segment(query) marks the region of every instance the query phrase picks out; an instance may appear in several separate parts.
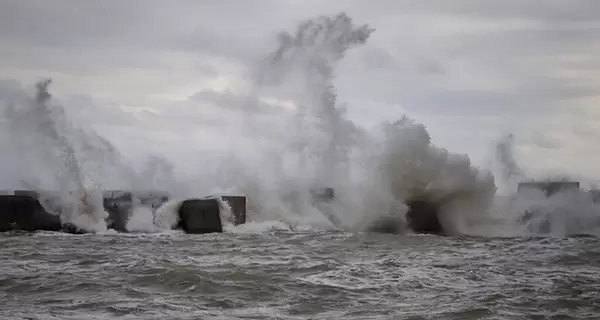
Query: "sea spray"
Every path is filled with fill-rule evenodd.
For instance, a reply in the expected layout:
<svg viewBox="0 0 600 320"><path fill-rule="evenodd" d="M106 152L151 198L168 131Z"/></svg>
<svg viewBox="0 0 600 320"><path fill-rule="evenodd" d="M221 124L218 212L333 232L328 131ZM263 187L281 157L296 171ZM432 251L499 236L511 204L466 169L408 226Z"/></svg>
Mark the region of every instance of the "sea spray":
<svg viewBox="0 0 600 320"><path fill-rule="evenodd" d="M499 181L505 192L510 192L515 189L517 183L526 177L524 170L518 165L515 154L515 136L512 134L508 134L497 141L495 149L495 159L500 171L500 177Z"/></svg>
<svg viewBox="0 0 600 320"><path fill-rule="evenodd" d="M495 194L495 186L493 176L488 172L473 168L467 156L450 153L446 150L433 145L425 127L406 117L400 120L382 125L375 141L380 141L378 150L372 150L370 154L365 154L371 159L367 168L365 180L359 181L358 185L367 185L370 191L366 191L361 201L371 207L380 209L376 213L362 210L363 224L371 218L381 219L381 216L392 215L391 220L403 224L403 217L408 211L407 204L411 201L420 200L432 203L439 207L438 217L444 229L450 234L467 232L470 225L476 222L489 205Z"/></svg>
<svg viewBox="0 0 600 320"><path fill-rule="evenodd" d="M286 110L265 111L273 120L269 128L273 136L255 134L244 138L256 138L250 145L232 151L217 170L201 165L203 181L182 185L183 177L175 177L174 168L164 159L156 158L148 162L148 170L132 170L114 179L115 185L177 190L173 199L154 212L145 207L135 211L128 230L150 230L149 218L161 228L172 228L178 224L178 207L187 196L200 196L212 190L230 190L248 196L248 219L251 225L236 229L255 230L252 226L281 229L340 229L356 231L372 230L374 224L385 224L398 233L407 232L406 217L411 199L424 199L439 207L440 220L449 234L475 234L485 236L548 233L559 235L586 231L597 224L598 211L596 205L581 192L575 195L546 197L530 195L497 196L494 176L473 166L467 156L454 154L433 144L425 127L406 117L397 121L386 122L374 129L364 129L347 119L334 87L336 65L350 48L366 43L373 30L366 25L356 26L348 16L342 14L331 17L320 17L302 23L294 32L282 32L278 39L278 46L261 65L252 91L258 96L266 95L290 102ZM64 146L48 148L56 141L47 141L46 134L32 134L29 130L39 127L30 122L18 122L18 115L9 122L15 142L28 142L36 148L17 148L24 155L21 169L28 184L40 189L51 189L67 176L86 186L104 185L104 173L113 171L106 167L120 167L118 152L99 136L72 134L63 134L74 152L79 174L66 174L53 168L65 168ZM526 178L514 155L512 136L499 143L497 160L505 166L499 180L513 187L517 180ZM334 199L325 205L315 203L309 190L332 186L336 191ZM84 207L93 207L97 200L76 191L68 202L79 202ZM534 207L539 214L526 221L522 219L525 213ZM91 148L82 153L82 141L92 141ZM101 166L89 165L92 158L101 158ZM6 111L21 113L16 107ZM551 220L555 224L547 225L544 220ZM248 116L247 122L252 123L254 117ZM60 190L79 190L66 188L61 186Z"/></svg>
<svg viewBox="0 0 600 320"><path fill-rule="evenodd" d="M299 82L293 83L294 87L287 99L293 101L297 111L293 118L294 139L289 146L298 158L301 169L308 173L315 184L331 184L339 177L347 174L349 151L356 128L353 123L344 117L344 108L337 100L336 90L333 83L335 66L350 48L364 44L374 30L366 25L356 26L347 14L341 14L331 17L323 16L300 24L295 33L281 32L278 37L278 47L268 58L262 70L262 86L285 84L285 77L297 78Z"/></svg>
<svg viewBox="0 0 600 320"><path fill-rule="evenodd" d="M35 155L40 156L43 161L38 164L46 167L45 174L50 174L42 185L40 181L30 182L39 193L43 194L48 190L57 190L58 194L53 194L60 202L60 212L63 223L70 223L80 229L90 232L99 232L107 230L105 221L108 215L102 205L102 198L97 185L87 177L81 166L77 153L69 136L70 125L61 106L51 104L51 95L48 90L51 80L37 82L35 96L19 106L12 105L7 110L6 116L10 116L10 133L15 143L23 143L17 150L28 150L25 146L29 143L31 147L28 159ZM27 165L35 165L33 162Z"/></svg>
<svg viewBox="0 0 600 320"><path fill-rule="evenodd" d="M155 215L155 210L152 205L148 204L144 204L138 197L133 197L133 201L132 210L128 219L125 226L127 231L132 232L151 233L163 231L172 229L171 222L169 225L165 224L163 226L157 225Z"/></svg>
<svg viewBox="0 0 600 320"><path fill-rule="evenodd" d="M16 177L11 183L3 173L2 182L5 188L38 190L40 202L49 212L60 215L64 223L74 224L79 228L91 232L105 230L103 203L101 191L110 190L170 190L177 194L188 187L173 176L173 166L163 156L151 155L143 166L138 170L130 165L112 143L97 133L90 127L81 127L74 123L66 108L52 97L47 88L52 81L48 80L37 83L35 92L30 94L16 84L0 82L0 109L2 113L4 147L12 157L7 164L11 169L10 173ZM140 214L134 214L139 223Z"/></svg>
<svg viewBox="0 0 600 320"><path fill-rule="evenodd" d="M178 226L179 220L179 210L184 199L177 198L173 198L168 201L158 208L156 210L154 217L154 224L158 227L162 229L172 229Z"/></svg>
<svg viewBox="0 0 600 320"><path fill-rule="evenodd" d="M497 163L500 168L499 179L502 183L503 192L496 195L491 206L481 215L488 218L488 223L479 225L472 233L483 236L504 236L547 235L560 237L578 234L600 234L600 206L588 191L577 188L567 189L548 195L543 189L528 188L521 190L517 190L518 182L565 182L574 180L561 176L555 175L534 177L527 174L514 152L516 137L510 134L501 138L496 144L495 154Z"/></svg>
<svg viewBox="0 0 600 320"><path fill-rule="evenodd" d="M523 216L522 211L509 205L499 209L495 177L489 172L475 167L466 155L455 154L433 145L425 127L405 117L397 121L387 122L372 130L363 130L346 118L335 93L333 70L348 48L365 43L372 31L368 26L355 26L348 16L341 14L333 17L322 17L302 23L295 32L282 32L278 39L279 46L261 66L259 81L255 87L257 92L265 91L281 99L293 102L293 113L281 119L281 123L288 124L282 137L288 137L283 144L274 139L254 164L260 167L243 176L247 179L242 191L249 196L249 215L261 220L268 219L282 220L293 226L307 225L317 228L340 228L350 230L369 230L376 224L395 225L391 230L406 232L406 215L409 210L408 204L414 200L426 201L438 207L438 218L448 234L500 234L509 229L518 229L523 226L517 217L509 223L492 228L488 226L500 221L496 213L503 211L502 218ZM502 166L501 182L514 186L518 180L524 178L524 171L518 166L514 156L513 137L509 135L498 144L497 159ZM336 197L329 206L327 214L312 205L308 189L328 186L336 188Z"/></svg>
<svg viewBox="0 0 600 320"><path fill-rule="evenodd" d="M338 228L354 230L367 230L378 221L386 221L396 225L395 230L405 230L405 216L408 211L407 202L414 198L424 198L439 204L447 229L459 232L473 222L477 210L485 210L495 191L493 176L473 167L466 156L455 155L432 145L425 128L405 118L391 125L386 124L371 131L362 129L345 117L343 106L339 103L334 84L334 68L349 48L366 43L373 30L368 25L356 26L345 13L330 17L321 17L301 23L295 32L282 32L278 38L279 47L272 53L261 67L257 91L265 90L293 103L295 112L282 120L294 134L285 134L290 138L282 144L272 144L271 148L280 152L263 152L262 162L268 169L255 176L256 181L247 184L242 192L250 196L249 210L260 212L261 218L284 220L292 225L309 225L319 228ZM313 204L309 189L331 187L336 188L336 197L327 207L327 213Z"/></svg>
<svg viewBox="0 0 600 320"><path fill-rule="evenodd" d="M333 68L349 48L365 43L373 30L366 25L356 26L348 16L342 14L332 17L321 17L303 22L294 33L281 32L278 37L278 48L271 53L260 67L255 87L257 94L265 92L282 98L293 103L293 112L282 113L280 123L284 123L285 132L259 151L258 169L247 168L246 182L240 186L241 191L249 197L249 217L259 214L261 219L283 220L297 226L307 224L315 227L332 228L332 222L311 204L310 189L328 186L342 186L349 169L349 155L356 129L353 123L344 118L344 109L338 104L333 81Z"/></svg>

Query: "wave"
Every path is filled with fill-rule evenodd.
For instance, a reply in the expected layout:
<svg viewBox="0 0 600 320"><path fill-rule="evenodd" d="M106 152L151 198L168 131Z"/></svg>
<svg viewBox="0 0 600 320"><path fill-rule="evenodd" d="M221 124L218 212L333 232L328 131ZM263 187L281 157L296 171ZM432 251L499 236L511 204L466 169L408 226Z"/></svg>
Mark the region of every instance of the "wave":
<svg viewBox="0 0 600 320"><path fill-rule="evenodd" d="M100 231L106 228L99 191L111 187L134 189L141 186L169 191L174 198L156 210L136 204L126 227L131 232L160 232L175 227L178 222L177 209L185 197L232 192L246 195L248 200L248 224L234 227L228 205L220 200L226 232L255 232L277 230L335 230L410 233L414 219L425 219L432 211L438 218L440 226L448 235L473 235L488 236L542 234L563 235L591 232L599 225L600 210L587 193L579 192L546 197L539 194L521 193L509 196L498 194L498 181L514 189L517 181L528 178L515 159L513 149L514 137L510 136L500 141L496 149L497 160L502 167L499 181L491 171L476 167L466 155L456 154L434 145L425 127L406 116L396 121L383 122L380 126L370 129L360 127L345 115L345 110L336 93L334 70L347 51L365 44L375 30L367 25L357 25L345 13L333 16L324 16L302 22L294 32L282 32L277 36L278 46L259 63L250 77L252 88L243 117L243 138L253 142L248 148L232 148L218 157L217 165L205 164L198 172L178 174L167 157L176 155L152 156L146 167L139 171L125 160L114 145L89 128L80 129L69 119L61 105L53 102L48 91L48 82L41 82L33 96L4 82L0 84L0 92L9 139L3 143L25 161L14 161L12 170L3 171L2 179L36 190L61 190L61 206L68 208L62 216L65 220L89 231ZM290 102L290 107L252 113L251 105L265 96ZM319 190L334 190L335 195L326 197L319 196ZM270 132L255 129L268 126ZM230 128L211 128L226 131Z"/></svg>

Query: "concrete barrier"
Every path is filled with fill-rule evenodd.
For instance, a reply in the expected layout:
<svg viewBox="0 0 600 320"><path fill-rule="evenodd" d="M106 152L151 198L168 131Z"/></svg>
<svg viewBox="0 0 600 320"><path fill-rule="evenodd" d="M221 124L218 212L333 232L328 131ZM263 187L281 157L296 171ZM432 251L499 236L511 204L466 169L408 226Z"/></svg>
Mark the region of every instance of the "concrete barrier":
<svg viewBox="0 0 600 320"><path fill-rule="evenodd" d="M183 201L179 209L180 219L179 227L187 233L199 234L210 233L218 233L223 232L222 222L220 214L220 207L218 201L215 199L192 199Z"/></svg>
<svg viewBox="0 0 600 320"><path fill-rule="evenodd" d="M127 232L126 228L127 222L133 211L133 197L130 192L120 191L107 191L103 193L103 207L109 215L107 221L107 228L122 232Z"/></svg>
<svg viewBox="0 0 600 320"><path fill-rule="evenodd" d="M419 200L411 200L406 203L409 209L406 215L406 221L410 229L416 233L441 234L445 233L438 219L438 204L421 199ZM328 187L323 188L316 188L309 190L312 198L312 204L318 209L325 214L332 223L337 226L341 225L341 221L330 211L327 205L333 201L336 196L335 189ZM366 228L369 232L397 234L404 232L402 219L393 215L383 215L370 223Z"/></svg>
<svg viewBox="0 0 600 320"><path fill-rule="evenodd" d="M37 230L54 231L59 231L63 228L59 217L46 212L37 199L30 196L22 195L0 195L0 232L4 232L14 230L33 231Z"/></svg>
<svg viewBox="0 0 600 320"><path fill-rule="evenodd" d="M445 232L440 223L438 217L438 207L435 203L424 200L414 200L406 202L409 209L406 215L406 218L409 228L415 232L429 234L444 234Z"/></svg>
<svg viewBox="0 0 600 320"><path fill-rule="evenodd" d="M32 190L16 190L14 191L7 191L5 195L0 194L0 232L14 230L34 231L38 230L61 231L72 233L85 233L85 231L78 228L71 224L62 224L59 215L48 213L40 203L40 193ZM154 211L169 200L169 195L163 192L133 192L118 190L103 191L103 205L109 216L107 220L107 227L122 232L127 232L126 225L132 213L136 198L141 204L151 207ZM180 222L179 227L188 233L199 233L222 232L223 228L220 213L220 208L216 199L205 198L207 199L191 199L183 201L179 210ZM220 197L228 203L234 216L234 225L244 224L246 220L246 196L225 195ZM44 205L51 207L47 210L61 212L59 204L52 196L43 198Z"/></svg>
<svg viewBox="0 0 600 320"><path fill-rule="evenodd" d="M38 230L57 231L80 234L86 232L69 223L62 224L59 215L48 213L40 203L40 193L32 190L16 190L0 196L0 232L13 230L34 231ZM130 194L125 192L108 191L104 193L104 208L109 214L107 221L107 226L118 231L125 232L125 227L132 210L132 203ZM44 201L45 205L50 206L49 211L61 212L60 203L49 192L49 197Z"/></svg>

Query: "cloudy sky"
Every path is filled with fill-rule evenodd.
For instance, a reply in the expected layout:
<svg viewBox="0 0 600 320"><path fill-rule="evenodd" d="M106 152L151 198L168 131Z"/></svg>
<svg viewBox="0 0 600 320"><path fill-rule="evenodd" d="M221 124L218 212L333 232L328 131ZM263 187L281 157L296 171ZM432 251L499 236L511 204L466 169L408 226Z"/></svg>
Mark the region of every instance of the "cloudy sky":
<svg viewBox="0 0 600 320"><path fill-rule="evenodd" d="M461 0L450 1L384 0L367 1L349 0L222 0L218 1L158 0L101 1L91 0L0 0L0 76L5 87L19 83L28 87L42 77L52 77L54 94L70 105L78 121L94 127L118 146L131 152L151 146L156 153L164 149L161 144L213 140L224 137L205 128L218 127L226 122L216 109L202 106L210 104L226 109L241 106L239 92L247 86L248 73L260 58L276 49L276 34L282 30L293 31L299 22L321 15L334 15L344 11L358 24L367 24L376 30L365 45L352 49L335 70L339 99L348 104L348 116L359 125L369 127L406 114L427 126L435 144L454 152L468 153L476 164L486 165L497 139L511 132L516 138L516 153L520 164L533 174L544 172L563 172L600 181L600 152L596 149L600 138L600 2L592 0L507 0L503 1ZM186 157L185 151L174 147L170 151Z"/></svg>

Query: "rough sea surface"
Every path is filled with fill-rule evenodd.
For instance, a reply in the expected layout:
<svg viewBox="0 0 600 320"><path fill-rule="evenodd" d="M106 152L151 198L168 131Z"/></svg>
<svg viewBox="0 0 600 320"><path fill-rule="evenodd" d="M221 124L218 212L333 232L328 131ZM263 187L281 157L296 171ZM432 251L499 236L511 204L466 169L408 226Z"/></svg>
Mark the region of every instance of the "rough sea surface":
<svg viewBox="0 0 600 320"><path fill-rule="evenodd" d="M331 232L314 233L271 232L252 234L185 235L180 233L79 235L53 233L9 233L0 235L0 319L600 319L600 240L592 237L552 238L456 238L432 236L404 236Z"/></svg>

